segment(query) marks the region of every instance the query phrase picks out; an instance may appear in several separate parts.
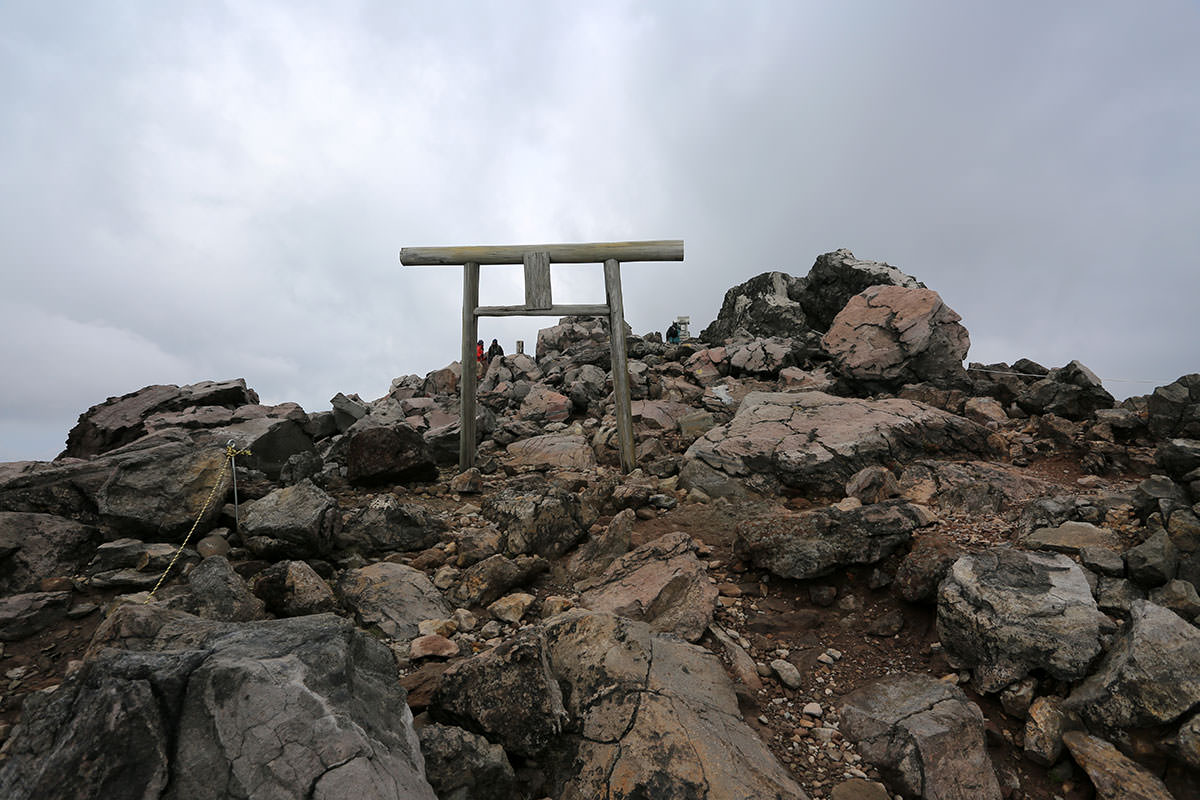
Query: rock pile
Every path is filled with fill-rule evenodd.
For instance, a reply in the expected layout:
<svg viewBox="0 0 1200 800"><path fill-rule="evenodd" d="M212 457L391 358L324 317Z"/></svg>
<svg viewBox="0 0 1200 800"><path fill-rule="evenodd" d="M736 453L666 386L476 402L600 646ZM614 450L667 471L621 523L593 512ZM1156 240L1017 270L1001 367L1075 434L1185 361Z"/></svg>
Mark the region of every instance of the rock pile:
<svg viewBox="0 0 1200 800"><path fill-rule="evenodd" d="M619 474L606 320L568 317L539 334L536 354L495 357L479 381L478 466L457 473L459 365L400 378L376 401L339 393L326 411L263 405L243 380L145 388L87 409L55 461L0 464L0 748L0 797L205 797L624 798L1073 798L1089 784L1101 796L1200 797L1200 375L1118 404L1078 361L1052 370L1027 360L962 368L970 340L956 313L913 276L842 250L820 256L805 278L767 272L731 289L703 337L673 344L627 331L638 470ZM226 442L237 447L235 509Z"/></svg>

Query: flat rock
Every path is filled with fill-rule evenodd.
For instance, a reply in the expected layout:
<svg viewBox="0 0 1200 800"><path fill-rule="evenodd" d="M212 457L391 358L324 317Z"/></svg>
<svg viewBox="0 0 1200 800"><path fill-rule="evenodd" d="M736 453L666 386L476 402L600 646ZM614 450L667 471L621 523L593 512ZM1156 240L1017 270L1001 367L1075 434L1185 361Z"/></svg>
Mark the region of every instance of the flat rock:
<svg viewBox="0 0 1200 800"><path fill-rule="evenodd" d="M1081 568L1065 555L1018 551L1000 547L974 555L963 556L954 564L939 590L937 624L938 636L948 652L975 670L975 678L984 692L995 692L1029 674L1031 670L1044 670L1059 680L1076 681L1087 675L1091 662L1101 652L1101 634L1112 630L1112 623L1097 607Z"/></svg>
<svg viewBox="0 0 1200 800"><path fill-rule="evenodd" d="M844 697L840 711L842 732L858 746L859 751L896 789L909 796L956 800L1000 800L1001 792L984 744L984 719L981 711L959 688L924 674L896 673L859 688Z"/></svg>
<svg viewBox="0 0 1200 800"><path fill-rule="evenodd" d="M1022 540L1025 546L1032 549L1045 550L1070 554L1078 554L1086 547L1102 548L1119 552L1122 546L1121 540L1113 531L1084 522L1069 521L1055 528L1038 528Z"/></svg>
<svg viewBox="0 0 1200 800"><path fill-rule="evenodd" d="M71 601L71 592L65 591L37 592L17 594L0 599L0 641L17 641L28 637L62 620L65 616Z"/></svg>

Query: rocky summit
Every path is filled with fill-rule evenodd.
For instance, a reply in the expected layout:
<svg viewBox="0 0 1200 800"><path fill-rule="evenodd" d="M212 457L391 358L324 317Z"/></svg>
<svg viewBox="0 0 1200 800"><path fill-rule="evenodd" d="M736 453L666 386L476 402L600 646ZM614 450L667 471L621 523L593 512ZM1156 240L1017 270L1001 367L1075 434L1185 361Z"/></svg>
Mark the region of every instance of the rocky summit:
<svg viewBox="0 0 1200 800"><path fill-rule="evenodd" d="M753 800L1198 798L1200 781L1200 373L1118 403L1084 364L964 363L971 342L965 321L933 290L899 268L839 250L819 256L806 276L767 271L730 290L701 337L666 344L658 332L626 337L637 469L621 473L607 320L569 317L538 333L536 354L494 357L478 381L476 465L458 470L460 364L397 378L378 400L339 392L325 411L264 404L243 379L149 386L85 410L56 460L0 465L0 798L426 798L442 800Z"/></svg>

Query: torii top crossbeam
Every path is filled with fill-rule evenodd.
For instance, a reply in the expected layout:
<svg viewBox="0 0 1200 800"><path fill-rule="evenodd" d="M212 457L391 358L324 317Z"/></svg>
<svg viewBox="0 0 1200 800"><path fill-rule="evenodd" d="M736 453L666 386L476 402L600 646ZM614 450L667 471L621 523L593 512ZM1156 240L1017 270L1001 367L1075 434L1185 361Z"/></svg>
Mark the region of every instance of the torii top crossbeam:
<svg viewBox="0 0 1200 800"><path fill-rule="evenodd" d="M479 316L529 315L534 316L607 315L609 320L611 358L621 465L627 473L634 468L631 404L624 336L613 334L624 330L623 302L620 281L620 262L649 261L683 261L684 243L681 239L629 242L402 248L399 261L406 266L434 266L461 265L464 270L462 373L460 384L460 469L473 466L475 455L475 420L476 370L475 347ZM607 303L592 305L555 305L551 299L550 263L603 263ZM523 305L480 307L478 303L480 265L510 265L524 264L526 301Z"/></svg>

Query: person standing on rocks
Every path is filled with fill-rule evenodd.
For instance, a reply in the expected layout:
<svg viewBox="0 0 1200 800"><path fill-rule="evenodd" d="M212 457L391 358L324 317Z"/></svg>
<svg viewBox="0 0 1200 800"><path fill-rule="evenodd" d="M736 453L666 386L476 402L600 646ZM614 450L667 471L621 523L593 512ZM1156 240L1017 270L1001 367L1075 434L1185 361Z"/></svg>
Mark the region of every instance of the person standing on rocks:
<svg viewBox="0 0 1200 800"><path fill-rule="evenodd" d="M666 339L668 344L680 344L680 332L678 324L673 321L666 331Z"/></svg>
<svg viewBox="0 0 1200 800"><path fill-rule="evenodd" d="M496 357L504 355L504 351L501 345L499 345L498 340L494 338L487 352L487 359L489 363Z"/></svg>

